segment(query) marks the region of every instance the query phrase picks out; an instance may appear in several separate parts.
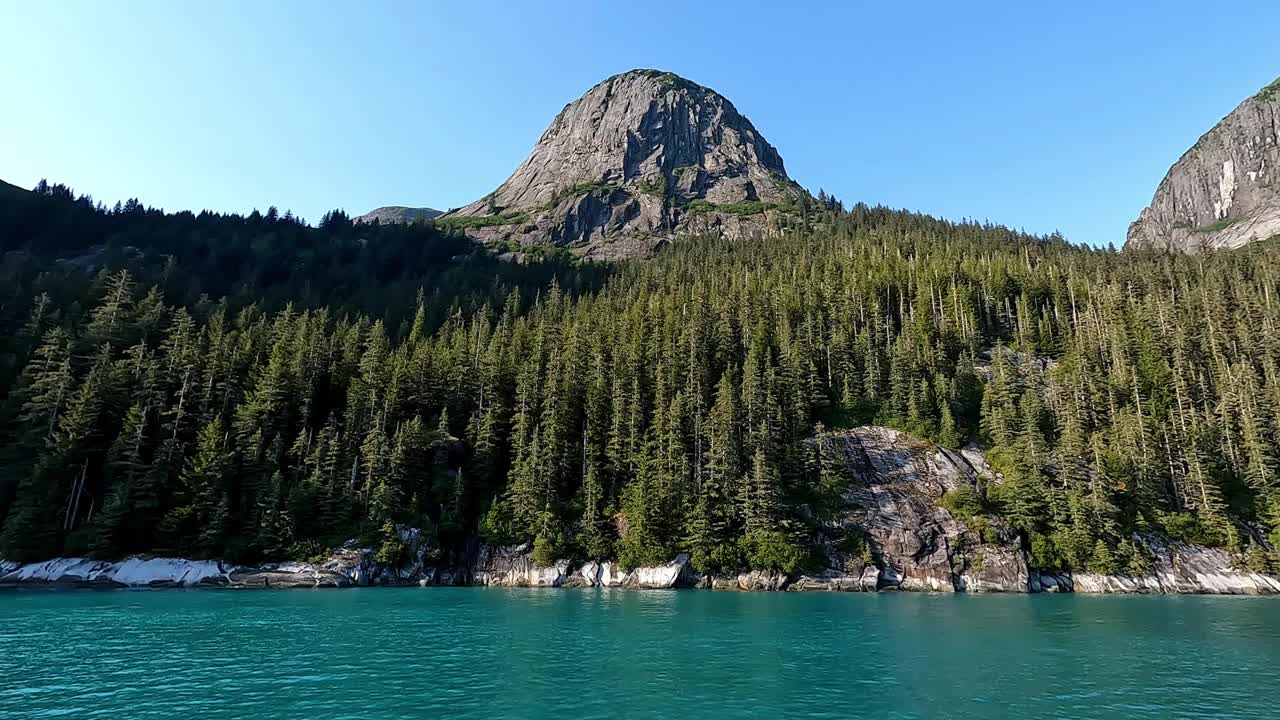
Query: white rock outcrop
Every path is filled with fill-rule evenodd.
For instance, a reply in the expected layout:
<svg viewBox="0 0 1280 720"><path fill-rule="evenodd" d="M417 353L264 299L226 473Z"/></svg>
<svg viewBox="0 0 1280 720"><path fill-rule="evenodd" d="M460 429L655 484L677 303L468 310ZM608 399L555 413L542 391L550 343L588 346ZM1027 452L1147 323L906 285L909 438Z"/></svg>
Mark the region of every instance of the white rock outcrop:
<svg viewBox="0 0 1280 720"><path fill-rule="evenodd" d="M228 583L229 570L221 562L210 560L192 560L177 558L153 558L134 556L119 562L111 562L80 558L61 558L14 567L0 575L0 583L12 583L96 585L131 587L179 586L184 587Z"/></svg>
<svg viewBox="0 0 1280 720"><path fill-rule="evenodd" d="M692 587L699 579L689 563L689 555L681 553L669 563L660 566L635 568L625 578L622 584L623 587L638 589L670 589L682 587Z"/></svg>
<svg viewBox="0 0 1280 720"><path fill-rule="evenodd" d="M600 562L600 572L598 585L602 587L621 587L627 578L627 573L623 572L618 563L611 561Z"/></svg>
<svg viewBox="0 0 1280 720"><path fill-rule="evenodd" d="M557 561L551 567L539 567L534 561L531 547L527 544L516 546L482 547L473 576L473 584L496 587L561 587L570 579L572 565L566 560Z"/></svg>
<svg viewBox="0 0 1280 720"><path fill-rule="evenodd" d="M875 592L878 588L880 571L873 565L866 565L861 573L854 574L831 570L814 575L802 575L787 586L787 590L800 592L827 591L850 592Z"/></svg>
<svg viewBox="0 0 1280 720"><path fill-rule="evenodd" d="M1280 578L1241 569L1232 554L1222 549L1175 541L1153 533L1134 534L1134 541L1147 552L1152 561L1152 572L1141 575L1112 575L1076 572L1050 573L1033 573L1033 586L1042 592L1071 592L1093 594L1210 594L1247 595L1280 594Z"/></svg>
<svg viewBox="0 0 1280 720"><path fill-rule="evenodd" d="M211 581L226 581L228 573L220 562L211 560L191 560L172 558L146 558L134 557L116 565L109 575L112 581L129 586L143 586L161 584L172 584L190 587Z"/></svg>

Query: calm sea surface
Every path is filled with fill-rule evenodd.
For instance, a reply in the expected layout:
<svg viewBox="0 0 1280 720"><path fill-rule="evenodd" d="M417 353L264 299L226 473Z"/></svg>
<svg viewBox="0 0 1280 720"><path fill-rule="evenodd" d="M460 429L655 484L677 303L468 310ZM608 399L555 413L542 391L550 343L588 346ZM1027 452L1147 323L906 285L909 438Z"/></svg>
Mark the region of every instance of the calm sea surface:
<svg viewBox="0 0 1280 720"><path fill-rule="evenodd" d="M1011 596L582 591L416 588L325 591L0 591L0 718L529 718L1205 718L1280 718L1280 600L1263 598Z"/></svg>

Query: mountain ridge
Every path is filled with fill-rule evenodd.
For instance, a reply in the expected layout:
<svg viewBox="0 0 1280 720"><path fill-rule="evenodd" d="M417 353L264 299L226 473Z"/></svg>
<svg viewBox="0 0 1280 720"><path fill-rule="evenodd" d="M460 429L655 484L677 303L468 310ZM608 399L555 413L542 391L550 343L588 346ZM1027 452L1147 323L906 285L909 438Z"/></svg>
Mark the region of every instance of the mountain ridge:
<svg viewBox="0 0 1280 720"><path fill-rule="evenodd" d="M427 207L391 206L381 206L351 220L355 223L371 223L376 221L383 223L402 223L406 224L421 221L432 220L442 215L443 211Z"/></svg>

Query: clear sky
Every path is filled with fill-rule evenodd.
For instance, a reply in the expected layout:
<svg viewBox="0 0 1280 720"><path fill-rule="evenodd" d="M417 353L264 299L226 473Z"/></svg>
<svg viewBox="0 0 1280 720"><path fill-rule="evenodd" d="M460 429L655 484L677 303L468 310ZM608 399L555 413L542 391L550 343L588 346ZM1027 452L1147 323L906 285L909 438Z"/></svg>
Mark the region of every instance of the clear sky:
<svg viewBox="0 0 1280 720"><path fill-rule="evenodd" d="M28 188L45 176L110 203L133 196L167 209L291 209L312 221L335 206L357 214L384 204L456 207L488 193L512 171L562 106L608 75L642 66L673 71L726 95L781 152L790 176L815 192L821 187L845 200L910 208L952 218L986 219L1037 232L1062 231L1071 241L1118 245L1171 163L1220 117L1280 74L1280 3L1275 0L1066 2L830 2L437 2L51 2L3 2L0 13L0 178Z"/></svg>

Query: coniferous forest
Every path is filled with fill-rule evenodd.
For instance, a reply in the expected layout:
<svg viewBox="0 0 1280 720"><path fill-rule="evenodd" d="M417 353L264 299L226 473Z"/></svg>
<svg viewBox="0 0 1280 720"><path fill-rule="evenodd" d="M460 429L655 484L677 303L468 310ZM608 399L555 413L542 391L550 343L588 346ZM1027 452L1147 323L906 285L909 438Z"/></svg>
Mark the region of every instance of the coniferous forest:
<svg viewBox="0 0 1280 720"><path fill-rule="evenodd" d="M1130 534L1141 528L1240 551L1259 569L1275 569L1280 538L1280 251L1273 242L1197 256L1090 249L985 224L959 223L821 198L774 236L752 240L685 238L655 258L612 265L577 261L561 251L530 252L520 263L500 260L445 225L359 225L337 210L313 227L289 214L168 214L133 201L111 209L44 182L32 193L5 191L0 204L0 557L26 561L64 555L111 557L143 551L246 561L311 557L356 536L394 557L399 523L432 533L442 557L458 552L476 537L495 543L533 542L537 559L615 557L626 567L662 562L687 549L699 570L799 569L815 562L815 526L838 500L841 479L816 450L815 433L867 423L891 425L952 448L977 441L1005 480L958 499L969 511L1002 516L1021 533L1033 566L1116 572L1143 566Z"/></svg>

